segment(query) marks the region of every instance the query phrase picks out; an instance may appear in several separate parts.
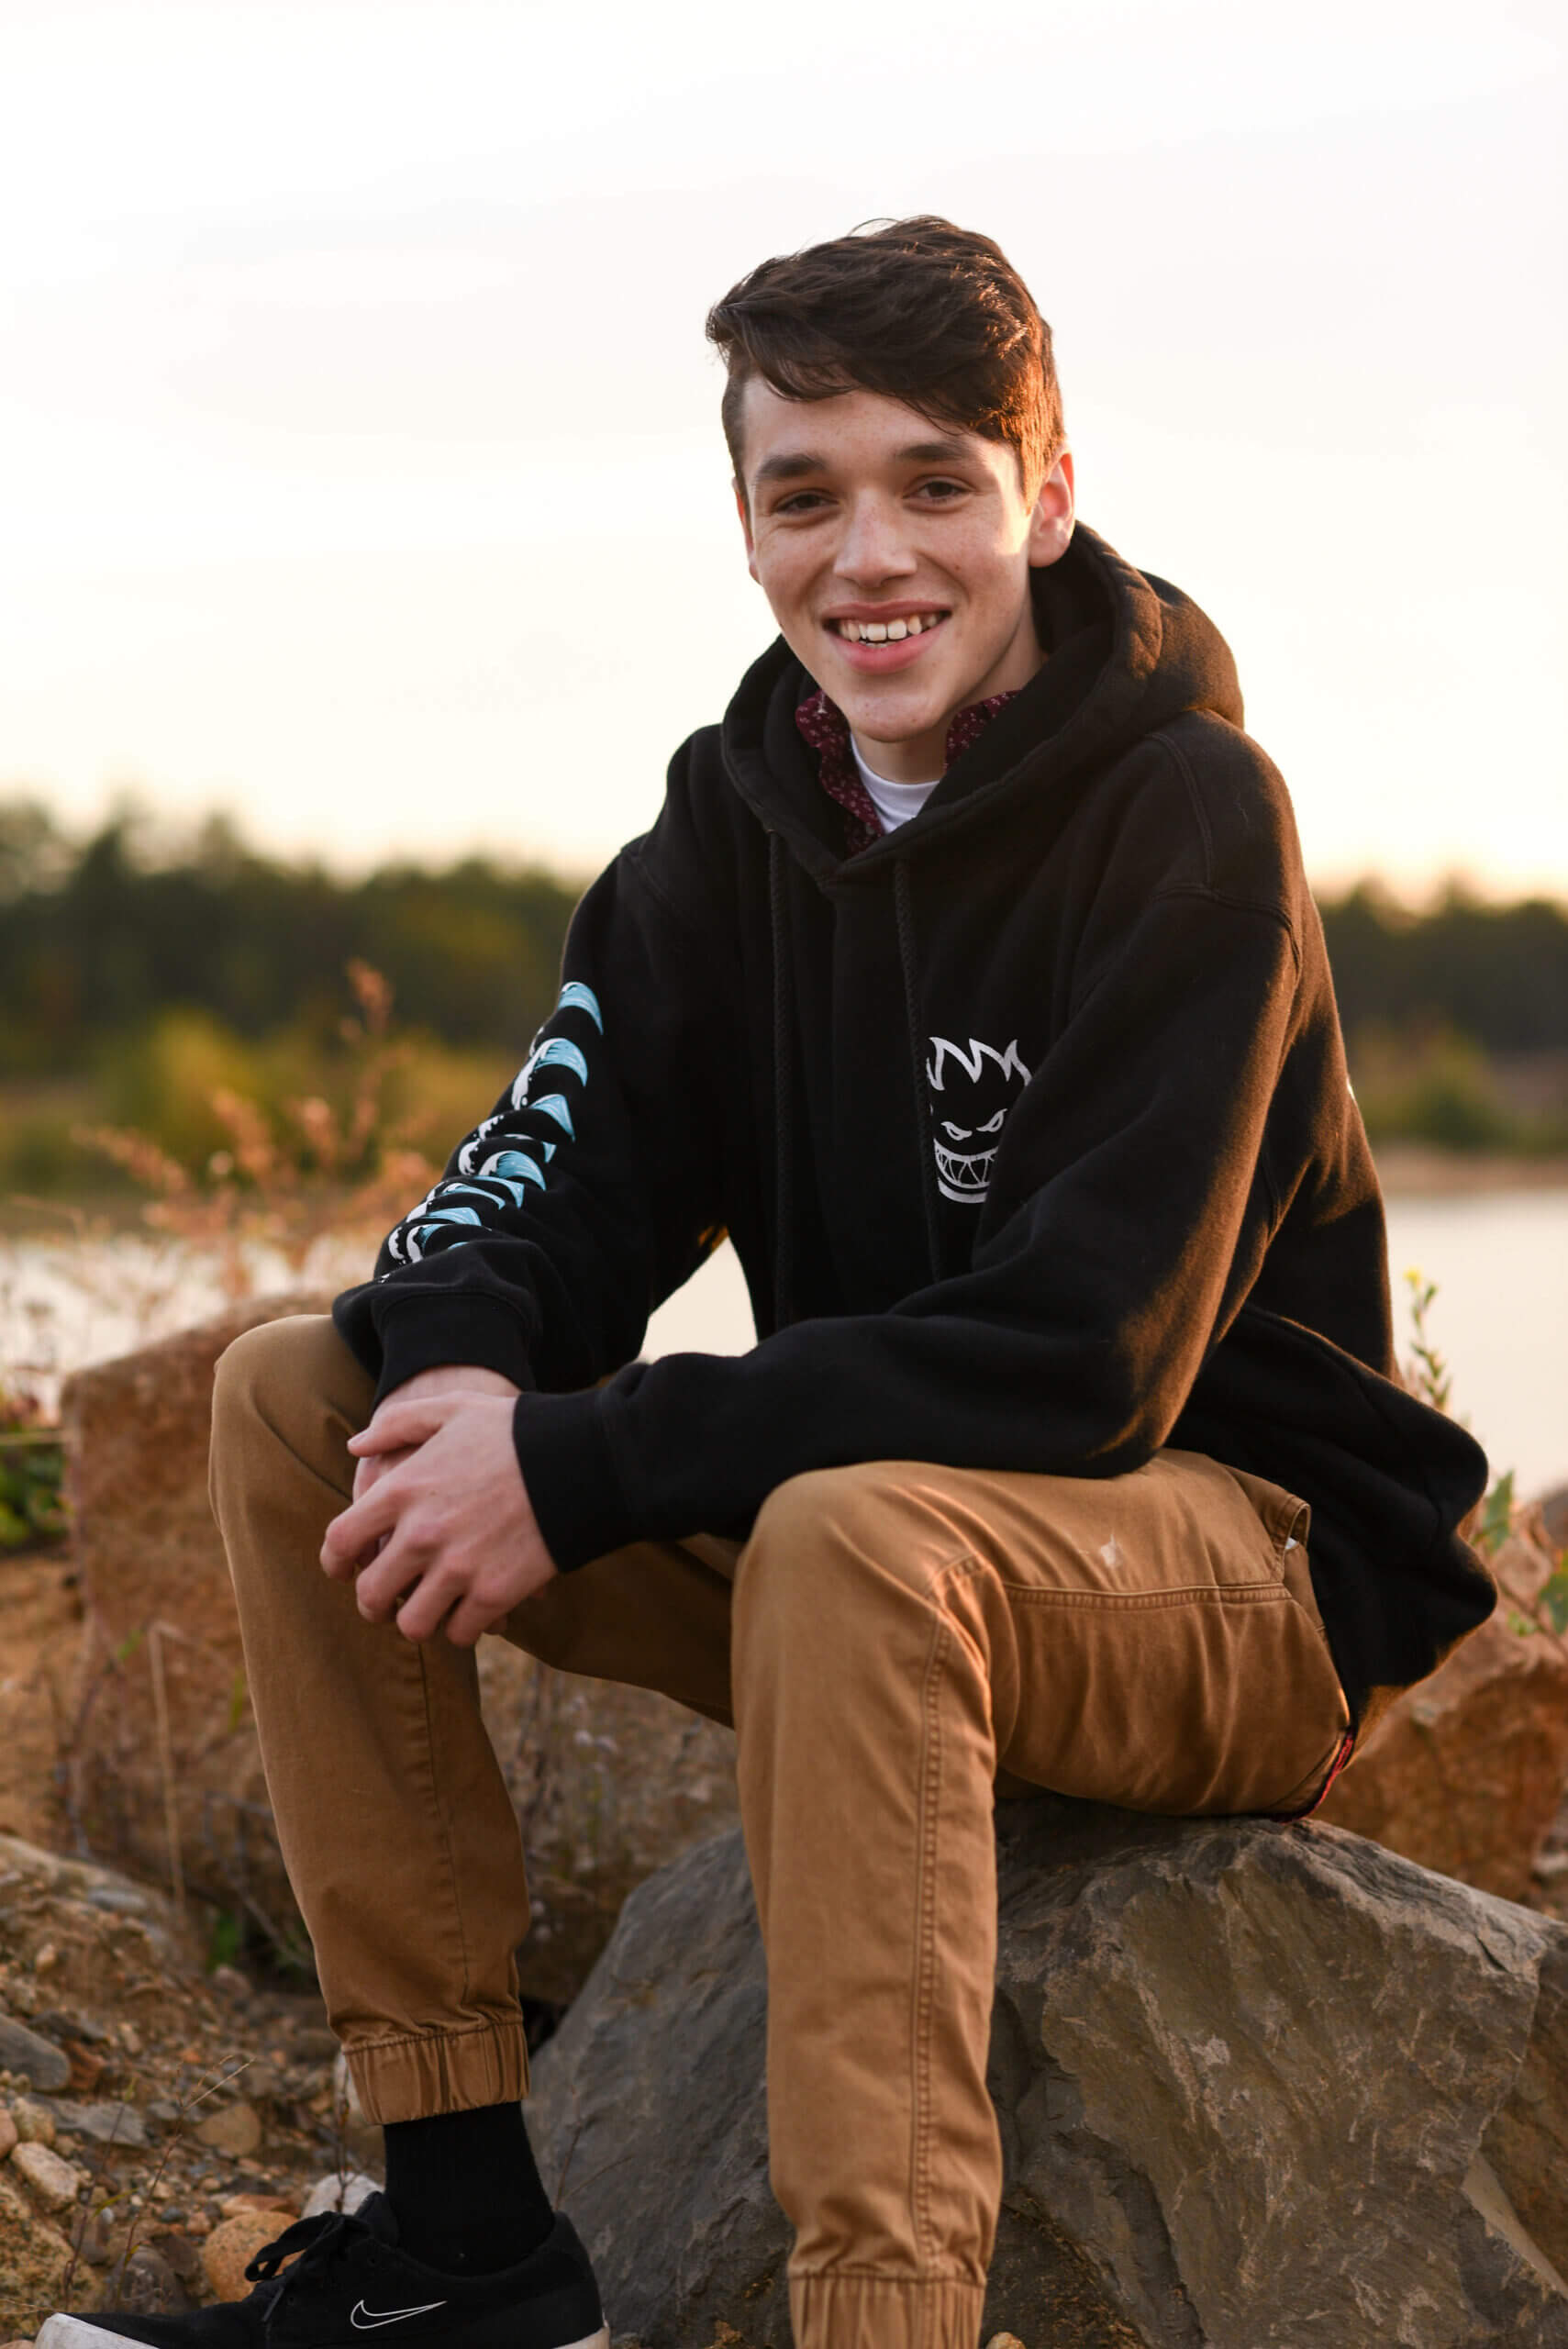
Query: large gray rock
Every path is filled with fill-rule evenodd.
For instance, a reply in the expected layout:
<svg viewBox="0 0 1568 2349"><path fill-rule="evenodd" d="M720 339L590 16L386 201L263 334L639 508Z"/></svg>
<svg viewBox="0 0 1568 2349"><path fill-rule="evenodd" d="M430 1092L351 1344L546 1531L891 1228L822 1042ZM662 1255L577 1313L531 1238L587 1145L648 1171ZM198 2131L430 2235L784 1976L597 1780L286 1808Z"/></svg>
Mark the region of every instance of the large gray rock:
<svg viewBox="0 0 1568 2349"><path fill-rule="evenodd" d="M1004 2209L983 2338L1005 2327L1037 2349L1568 2349L1568 1930L1328 1827L1155 1820L1047 1798L1003 1807L999 1831L1001 1938L991 2066L1006 2159ZM743 1852L733 1833L700 1847L640 1887L564 2028L539 2055L531 2120L546 2184L563 2196L593 2251L613 2324L653 2349L704 2349L726 2322L744 2349L786 2349L785 2227L767 2188L762 2070L763 1971Z"/></svg>

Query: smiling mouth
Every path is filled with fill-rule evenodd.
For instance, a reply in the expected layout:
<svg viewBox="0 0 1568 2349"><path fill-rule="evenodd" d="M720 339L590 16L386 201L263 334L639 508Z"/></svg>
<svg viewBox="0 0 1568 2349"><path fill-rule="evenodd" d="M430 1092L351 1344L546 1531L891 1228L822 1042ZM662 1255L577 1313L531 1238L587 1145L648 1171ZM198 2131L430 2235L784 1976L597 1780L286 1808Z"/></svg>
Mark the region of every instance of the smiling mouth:
<svg viewBox="0 0 1568 2349"><path fill-rule="evenodd" d="M846 641L872 644L896 642L931 631L951 616L945 608L934 607L913 610L890 616L885 621L851 618L830 618L825 623L829 631Z"/></svg>
<svg viewBox="0 0 1568 2349"><path fill-rule="evenodd" d="M939 1188L946 1197L963 1204L980 1204L987 1191L996 1152L995 1148L982 1153L964 1155L946 1150L940 1142L934 1145L939 1174Z"/></svg>

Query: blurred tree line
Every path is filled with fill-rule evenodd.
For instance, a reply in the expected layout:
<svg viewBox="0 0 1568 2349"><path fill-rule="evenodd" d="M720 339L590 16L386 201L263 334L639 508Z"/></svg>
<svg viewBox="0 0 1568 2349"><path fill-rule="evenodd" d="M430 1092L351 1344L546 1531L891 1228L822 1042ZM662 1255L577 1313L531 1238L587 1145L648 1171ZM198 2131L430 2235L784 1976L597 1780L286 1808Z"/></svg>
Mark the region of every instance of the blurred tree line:
<svg viewBox="0 0 1568 2349"><path fill-rule="evenodd" d="M210 1097L224 1086L278 1108L303 1092L331 1093L351 959L372 965L392 984L399 1027L414 1046L405 1085L428 1108L437 1156L489 1106L555 995L561 952L576 891L550 874L471 858L440 872L391 863L356 881L259 855L219 817L183 840L160 839L149 817L126 807L86 841L71 839L38 801L0 803L0 1190L66 1191L105 1179L72 1140L73 1128L101 1119L138 1126L189 1162L223 1142ZM1464 1148L1568 1149L1568 909L1544 900L1495 906L1453 887L1437 906L1415 914L1370 884L1321 907L1358 1094L1373 1137Z"/></svg>

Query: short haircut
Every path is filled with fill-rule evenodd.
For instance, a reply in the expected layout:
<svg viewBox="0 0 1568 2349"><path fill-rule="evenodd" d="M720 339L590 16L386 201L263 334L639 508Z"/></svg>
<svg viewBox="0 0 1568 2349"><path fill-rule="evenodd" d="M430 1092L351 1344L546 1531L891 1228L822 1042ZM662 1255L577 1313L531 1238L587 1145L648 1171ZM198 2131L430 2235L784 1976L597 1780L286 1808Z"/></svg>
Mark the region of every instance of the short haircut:
<svg viewBox="0 0 1568 2349"><path fill-rule="evenodd" d="M1026 285L993 239L932 215L865 224L846 236L760 263L709 311L706 330L728 366L721 417L738 485L744 491L741 416L745 385L758 376L784 398L811 402L858 390L885 395L933 420L1014 448L1025 496L1031 501L1066 440L1050 331Z"/></svg>

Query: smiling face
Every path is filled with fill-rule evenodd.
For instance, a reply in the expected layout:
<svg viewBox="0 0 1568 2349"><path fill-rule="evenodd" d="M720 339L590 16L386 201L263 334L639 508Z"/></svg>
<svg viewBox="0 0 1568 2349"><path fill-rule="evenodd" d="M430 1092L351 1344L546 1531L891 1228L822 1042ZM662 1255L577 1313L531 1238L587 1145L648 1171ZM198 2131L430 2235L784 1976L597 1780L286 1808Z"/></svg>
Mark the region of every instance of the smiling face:
<svg viewBox="0 0 1568 2349"><path fill-rule="evenodd" d="M793 652L844 714L869 766L893 782L929 782L942 774L950 720L965 705L1024 685L1042 663L1029 591L1029 570L1059 560L1070 541L1073 520L1072 457L1059 457L1032 504L1026 502L1012 447L933 422L895 398L860 390L812 401L785 400L756 376L745 385L741 514L751 567Z"/></svg>

